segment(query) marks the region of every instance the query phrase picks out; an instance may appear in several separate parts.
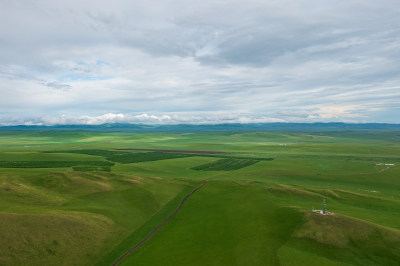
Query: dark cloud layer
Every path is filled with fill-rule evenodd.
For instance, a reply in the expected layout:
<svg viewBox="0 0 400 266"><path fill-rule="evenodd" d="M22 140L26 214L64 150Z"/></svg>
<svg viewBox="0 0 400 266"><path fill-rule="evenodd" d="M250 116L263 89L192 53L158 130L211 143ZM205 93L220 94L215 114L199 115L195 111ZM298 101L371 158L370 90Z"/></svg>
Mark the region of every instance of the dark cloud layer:
<svg viewBox="0 0 400 266"><path fill-rule="evenodd" d="M198 123L276 121L292 121L399 122L400 90L400 29L400 4L396 1L351 0L305 1L284 0L278 1L126 1L66 1L0 1L0 114L0 124L21 123L98 123L105 121L164 123Z"/></svg>

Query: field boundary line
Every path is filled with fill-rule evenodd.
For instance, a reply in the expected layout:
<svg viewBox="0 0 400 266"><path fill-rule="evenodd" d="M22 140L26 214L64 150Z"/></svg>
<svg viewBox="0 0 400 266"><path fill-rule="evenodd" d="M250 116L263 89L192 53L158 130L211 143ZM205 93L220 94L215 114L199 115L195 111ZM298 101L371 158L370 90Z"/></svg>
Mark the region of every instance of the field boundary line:
<svg viewBox="0 0 400 266"><path fill-rule="evenodd" d="M135 246L129 250L116 261L113 265L114 266L119 265L124 259L141 246L145 243L158 231L170 220L180 211L184 204L186 200L202 187L208 182L208 180L204 180L201 184L188 194L185 197L180 203L177 209L165 219L164 219L162 223L157 226L150 234Z"/></svg>
<svg viewBox="0 0 400 266"><path fill-rule="evenodd" d="M284 176L317 176L321 175L332 176L342 176L361 175L371 175L381 173L386 171L393 167L394 166L388 166L382 169L372 172L362 172L350 173L336 174L322 173L302 174L289 173L283 174L261 174L257 175L249 174L243 174L240 176L253 177L265 177Z"/></svg>

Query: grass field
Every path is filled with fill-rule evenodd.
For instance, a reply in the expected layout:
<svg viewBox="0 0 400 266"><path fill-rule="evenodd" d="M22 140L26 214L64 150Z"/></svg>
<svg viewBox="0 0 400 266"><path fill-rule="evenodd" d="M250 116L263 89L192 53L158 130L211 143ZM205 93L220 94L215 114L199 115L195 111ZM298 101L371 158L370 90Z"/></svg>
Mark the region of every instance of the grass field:
<svg viewBox="0 0 400 266"><path fill-rule="evenodd" d="M205 180L209 181L186 200L179 212L144 244L128 255L121 265L400 265L400 131L356 131L301 133L255 133L141 134L119 133L0 131L0 265L111 265L126 252L140 242L174 211L191 191ZM222 152L214 154L126 150L122 151L117 149L139 149ZM327 203L327 209L334 215L326 216L313 213L312 208L320 209L324 198ZM393 165L376 165L380 163Z"/></svg>

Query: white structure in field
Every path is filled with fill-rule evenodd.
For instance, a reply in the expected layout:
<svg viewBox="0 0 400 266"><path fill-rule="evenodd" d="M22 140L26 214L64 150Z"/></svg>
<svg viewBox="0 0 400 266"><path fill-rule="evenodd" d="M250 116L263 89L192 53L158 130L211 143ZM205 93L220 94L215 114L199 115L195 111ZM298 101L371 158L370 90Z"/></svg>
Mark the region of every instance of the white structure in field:
<svg viewBox="0 0 400 266"><path fill-rule="evenodd" d="M333 213L326 211L326 201L327 200L323 199L323 209L321 210L314 210L314 206L312 210L312 211L316 213L318 213L322 215L332 215Z"/></svg>

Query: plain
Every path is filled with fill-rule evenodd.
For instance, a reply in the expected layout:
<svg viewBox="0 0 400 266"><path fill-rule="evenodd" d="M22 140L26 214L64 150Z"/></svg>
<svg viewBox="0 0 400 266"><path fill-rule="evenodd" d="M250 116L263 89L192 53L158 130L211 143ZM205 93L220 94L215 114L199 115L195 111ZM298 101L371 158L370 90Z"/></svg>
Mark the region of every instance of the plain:
<svg viewBox="0 0 400 266"><path fill-rule="evenodd" d="M182 200L205 179L208 183L188 198L181 210L152 237L124 260L123 265L385 265L399 265L400 258L400 131L343 131L296 133L259 132L247 133L157 133L151 134L117 133L0 131L0 264L9 265L94 265L109 265L142 240L167 217L176 210ZM322 215L312 212L313 208L320 209L324 198L327 203L327 208L333 215ZM223 153L198 154L189 151L211 151ZM138 151L117 149L153 149L159 151ZM158 150L176 150L167 153Z"/></svg>

